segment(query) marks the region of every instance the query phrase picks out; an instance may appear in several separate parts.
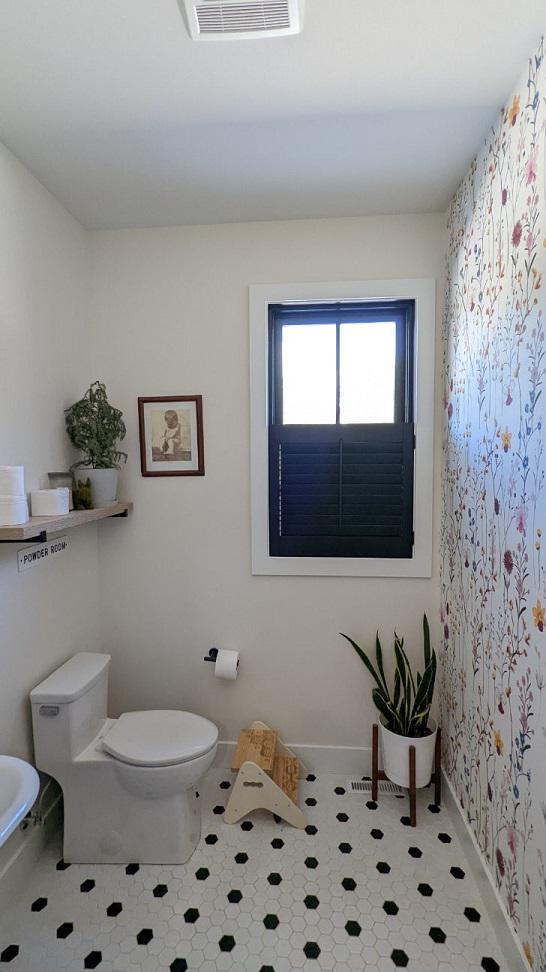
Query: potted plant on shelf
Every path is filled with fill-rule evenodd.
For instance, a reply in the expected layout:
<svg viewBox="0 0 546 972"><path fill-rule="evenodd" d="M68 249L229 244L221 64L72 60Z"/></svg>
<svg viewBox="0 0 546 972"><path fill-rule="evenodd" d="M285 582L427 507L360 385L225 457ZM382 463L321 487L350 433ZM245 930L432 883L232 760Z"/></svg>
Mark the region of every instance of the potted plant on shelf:
<svg viewBox="0 0 546 972"><path fill-rule="evenodd" d="M343 637L349 642L368 670L376 684L372 691L372 697L380 715L379 722L385 774L393 782L404 787L409 787L409 747L415 746L416 788L424 787L430 782L435 750L437 727L430 714L434 691L437 666L436 654L430 643L429 620L423 615L424 669L422 673L414 673L404 648L404 640L394 635L394 653L395 667L392 691L385 675L382 649L378 632L376 636L375 665L368 655L353 639L342 633Z"/></svg>
<svg viewBox="0 0 546 972"><path fill-rule="evenodd" d="M92 506L97 509L116 503L119 474L119 462L127 460L127 454L117 448L118 441L125 439L126 429L121 411L109 404L105 384L96 380L88 389L81 399L65 410L65 419L67 432L73 445L84 453L84 458L73 465L72 469L84 467L86 471L86 478L90 481Z"/></svg>

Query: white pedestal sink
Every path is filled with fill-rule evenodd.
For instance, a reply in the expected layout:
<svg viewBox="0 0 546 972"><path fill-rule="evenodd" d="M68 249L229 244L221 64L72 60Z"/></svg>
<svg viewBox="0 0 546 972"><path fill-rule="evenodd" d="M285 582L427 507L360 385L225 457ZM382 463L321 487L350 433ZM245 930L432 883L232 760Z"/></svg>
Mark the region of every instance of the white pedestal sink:
<svg viewBox="0 0 546 972"><path fill-rule="evenodd" d="M0 846L3 845L33 805L38 794L40 783L38 774L32 766L23 760L15 757L0 755Z"/></svg>

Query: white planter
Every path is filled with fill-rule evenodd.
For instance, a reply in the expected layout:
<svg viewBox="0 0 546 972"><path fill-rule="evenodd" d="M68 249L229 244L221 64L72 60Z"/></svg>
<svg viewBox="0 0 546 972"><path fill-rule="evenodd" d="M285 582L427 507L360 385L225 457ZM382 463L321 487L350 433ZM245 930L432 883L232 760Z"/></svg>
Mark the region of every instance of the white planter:
<svg viewBox="0 0 546 972"><path fill-rule="evenodd" d="M409 788L409 750L411 745L415 746L416 768L416 787L421 788L429 784L432 772L435 750L437 727L435 721L429 718L428 727L431 731L428 736L414 738L398 735L386 728L380 719L380 729L383 758L383 768L389 780L405 788Z"/></svg>
<svg viewBox="0 0 546 972"><path fill-rule="evenodd" d="M78 478L90 480L92 505L94 509L102 508L114 504L117 500L117 495L119 475L119 470L115 468L86 468L81 470L81 475L78 473Z"/></svg>

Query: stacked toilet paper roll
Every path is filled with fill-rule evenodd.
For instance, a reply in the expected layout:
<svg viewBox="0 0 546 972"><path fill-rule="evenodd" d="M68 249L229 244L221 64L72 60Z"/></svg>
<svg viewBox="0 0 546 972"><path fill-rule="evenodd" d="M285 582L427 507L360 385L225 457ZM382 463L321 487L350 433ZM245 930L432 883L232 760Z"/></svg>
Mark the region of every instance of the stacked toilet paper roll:
<svg viewBox="0 0 546 972"><path fill-rule="evenodd" d="M24 466L0 466L0 525L7 526L19 525L28 522L28 507L26 495L24 489Z"/></svg>
<svg viewBox="0 0 546 972"><path fill-rule="evenodd" d="M68 514L69 510L69 495L70 491L66 486L32 491L30 495L31 507L32 516L51 516Z"/></svg>

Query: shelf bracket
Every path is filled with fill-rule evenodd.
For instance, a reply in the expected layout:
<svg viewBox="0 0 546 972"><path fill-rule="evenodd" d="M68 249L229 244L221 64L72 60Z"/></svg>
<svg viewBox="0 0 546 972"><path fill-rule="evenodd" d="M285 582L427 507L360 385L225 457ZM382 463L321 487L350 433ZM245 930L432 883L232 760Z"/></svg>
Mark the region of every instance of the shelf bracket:
<svg viewBox="0 0 546 972"><path fill-rule="evenodd" d="M0 543L5 544L11 544L15 543L19 544L40 543L46 542L48 538L47 531L43 530L37 535L33 537L22 538L18 539L0 539Z"/></svg>

